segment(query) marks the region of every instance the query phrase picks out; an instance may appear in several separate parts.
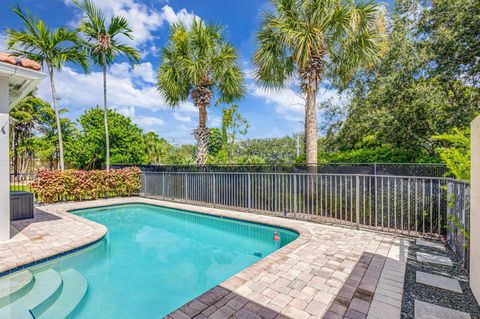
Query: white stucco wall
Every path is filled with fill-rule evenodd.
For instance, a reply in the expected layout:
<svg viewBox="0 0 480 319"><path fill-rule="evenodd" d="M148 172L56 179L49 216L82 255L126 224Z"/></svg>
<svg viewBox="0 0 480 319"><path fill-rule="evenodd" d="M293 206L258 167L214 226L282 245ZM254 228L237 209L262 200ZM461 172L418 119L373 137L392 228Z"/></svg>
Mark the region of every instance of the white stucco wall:
<svg viewBox="0 0 480 319"><path fill-rule="evenodd" d="M471 124L471 191L470 232L471 235L470 240L470 286L478 302L480 302L480 115Z"/></svg>
<svg viewBox="0 0 480 319"><path fill-rule="evenodd" d="M10 210L9 187L9 106L8 102L9 88L9 78L0 76L0 240L5 240L10 239Z"/></svg>

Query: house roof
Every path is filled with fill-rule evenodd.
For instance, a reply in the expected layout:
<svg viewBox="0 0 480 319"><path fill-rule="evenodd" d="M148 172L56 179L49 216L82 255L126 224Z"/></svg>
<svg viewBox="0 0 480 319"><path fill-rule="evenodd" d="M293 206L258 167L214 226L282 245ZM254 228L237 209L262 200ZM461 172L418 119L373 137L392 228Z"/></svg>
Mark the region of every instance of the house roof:
<svg viewBox="0 0 480 319"><path fill-rule="evenodd" d="M8 77L8 82L9 90L8 103L10 108L14 107L18 102L36 87L46 75L40 71L41 65L32 60L20 58L8 53L0 53L0 77Z"/></svg>
<svg viewBox="0 0 480 319"><path fill-rule="evenodd" d="M37 71L40 71L41 67L42 66L38 63L32 60L16 56L10 53L4 53L0 52L0 62L11 64L16 66L20 66L25 68Z"/></svg>

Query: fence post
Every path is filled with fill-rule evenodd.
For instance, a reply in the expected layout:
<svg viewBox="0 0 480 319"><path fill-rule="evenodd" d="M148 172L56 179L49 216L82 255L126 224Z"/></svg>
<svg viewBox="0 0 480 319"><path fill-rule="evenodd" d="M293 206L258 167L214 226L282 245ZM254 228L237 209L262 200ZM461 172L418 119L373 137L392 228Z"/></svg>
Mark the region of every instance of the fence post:
<svg viewBox="0 0 480 319"><path fill-rule="evenodd" d="M185 186L185 202L188 203L188 182L187 173L184 174L185 182L184 180Z"/></svg>
<svg viewBox="0 0 480 319"><path fill-rule="evenodd" d="M252 193L251 188L251 175L252 174L248 173L247 177L248 196L247 194L248 198L248 210L250 213L251 209L251 197Z"/></svg>
<svg viewBox="0 0 480 319"><path fill-rule="evenodd" d="M217 206L216 205L216 177L215 173L212 173L213 181L213 207Z"/></svg>
<svg viewBox="0 0 480 319"><path fill-rule="evenodd" d="M356 199L356 229L359 229L360 219L360 177L358 176L356 176L356 195L355 193Z"/></svg>
<svg viewBox="0 0 480 319"><path fill-rule="evenodd" d="M144 196L147 196L147 176L146 172L143 172L144 186Z"/></svg>
<svg viewBox="0 0 480 319"><path fill-rule="evenodd" d="M165 188L165 177L166 175L163 171L162 176L162 196L164 200L165 198L165 193L166 195Z"/></svg>
<svg viewBox="0 0 480 319"><path fill-rule="evenodd" d="M297 213L297 184L296 179L297 181L296 174L293 175L294 191L294 219L296 219Z"/></svg>

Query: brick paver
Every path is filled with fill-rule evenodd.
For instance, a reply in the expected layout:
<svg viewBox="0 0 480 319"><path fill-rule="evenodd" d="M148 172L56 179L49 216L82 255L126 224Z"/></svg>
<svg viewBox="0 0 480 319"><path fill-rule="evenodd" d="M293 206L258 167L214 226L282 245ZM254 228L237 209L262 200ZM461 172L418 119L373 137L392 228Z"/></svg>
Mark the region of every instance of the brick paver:
<svg viewBox="0 0 480 319"><path fill-rule="evenodd" d="M12 241L0 242L1 263L2 271L84 245L97 240L105 234L106 230L104 226L67 213L71 209L125 203L147 203L252 221L291 228L300 233L299 238L196 298L168 315L168 319L181 318L304 318L308 319L325 318L375 318L372 308L378 312L382 305L381 296L399 299L397 295L392 296L377 294L377 288L384 292L401 288L396 280L403 280L405 266L397 251L406 249L401 238L383 233L274 217L140 198L119 198L113 199L45 206L38 211L35 221L14 222L13 226L19 231ZM396 267L400 267L400 275L396 274Z"/></svg>

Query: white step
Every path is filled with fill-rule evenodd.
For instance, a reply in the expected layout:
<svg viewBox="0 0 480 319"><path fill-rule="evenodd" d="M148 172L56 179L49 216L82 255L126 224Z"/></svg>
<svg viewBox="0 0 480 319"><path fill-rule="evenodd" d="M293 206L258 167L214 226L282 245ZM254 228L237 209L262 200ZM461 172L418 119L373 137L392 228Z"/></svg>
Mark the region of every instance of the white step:
<svg viewBox="0 0 480 319"><path fill-rule="evenodd" d="M471 319L470 314L461 311L439 306L429 303L416 300L415 299L415 319Z"/></svg>
<svg viewBox="0 0 480 319"><path fill-rule="evenodd" d="M442 243L424 239L420 238L416 239L416 244L422 246L437 249L442 251L446 251L446 249L444 245Z"/></svg>
<svg viewBox="0 0 480 319"><path fill-rule="evenodd" d="M453 264L450 258L446 256L437 255L433 254L418 252L416 253L417 259L417 261L422 262L435 264L440 265L449 266L453 266Z"/></svg>
<svg viewBox="0 0 480 319"><path fill-rule="evenodd" d="M62 319L66 318L75 310L86 294L88 286L87 279L80 273L74 269L70 269L60 273L63 281L62 292L56 301L47 309L41 313L36 309L32 309L32 312L37 319Z"/></svg>
<svg viewBox="0 0 480 319"><path fill-rule="evenodd" d="M462 293L462 290L459 281L448 277L440 276L419 271L416 271L416 282L419 283L435 287L442 289L453 291L458 293Z"/></svg>
<svg viewBox="0 0 480 319"><path fill-rule="evenodd" d="M34 283L34 277L30 271L22 271L0 278L0 307L6 306L8 304L12 303L24 295L33 287Z"/></svg>
<svg viewBox="0 0 480 319"><path fill-rule="evenodd" d="M52 269L50 269L34 274L35 282L32 288L22 297L10 304L0 308L0 318L5 319L22 319L26 318L31 319L30 309L38 308L42 306L47 307L56 300L61 289L62 284L62 280L59 273Z"/></svg>

